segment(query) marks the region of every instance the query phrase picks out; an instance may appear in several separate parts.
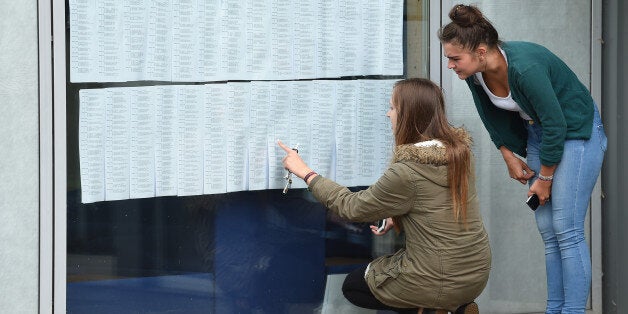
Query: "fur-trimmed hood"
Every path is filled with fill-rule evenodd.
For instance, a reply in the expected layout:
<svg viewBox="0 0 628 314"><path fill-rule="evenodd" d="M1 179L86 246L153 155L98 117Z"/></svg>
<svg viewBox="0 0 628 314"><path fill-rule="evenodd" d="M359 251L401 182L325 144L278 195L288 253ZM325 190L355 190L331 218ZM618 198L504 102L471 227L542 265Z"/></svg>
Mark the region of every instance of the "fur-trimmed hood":
<svg viewBox="0 0 628 314"><path fill-rule="evenodd" d="M396 147L393 155L392 162L400 162L409 166L427 178L440 185L447 186L447 167L448 162L446 152L446 148L443 143L437 140L430 140L412 144L408 144L400 145ZM470 148L472 140L468 132L462 128L455 128L456 132L467 144Z"/></svg>

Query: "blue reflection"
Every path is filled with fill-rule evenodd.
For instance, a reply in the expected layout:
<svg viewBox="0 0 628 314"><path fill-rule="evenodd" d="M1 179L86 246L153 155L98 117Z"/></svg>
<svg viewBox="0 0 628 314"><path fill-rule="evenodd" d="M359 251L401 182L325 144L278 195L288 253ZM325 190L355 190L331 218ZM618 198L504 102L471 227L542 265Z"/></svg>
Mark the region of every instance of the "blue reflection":
<svg viewBox="0 0 628 314"><path fill-rule="evenodd" d="M80 192L69 192L68 200L67 313L316 313L322 306L327 275L347 272L372 259L371 235L367 224L352 224L333 216L305 190L296 189L283 196L280 190L254 191L191 197L169 197L80 204Z"/></svg>

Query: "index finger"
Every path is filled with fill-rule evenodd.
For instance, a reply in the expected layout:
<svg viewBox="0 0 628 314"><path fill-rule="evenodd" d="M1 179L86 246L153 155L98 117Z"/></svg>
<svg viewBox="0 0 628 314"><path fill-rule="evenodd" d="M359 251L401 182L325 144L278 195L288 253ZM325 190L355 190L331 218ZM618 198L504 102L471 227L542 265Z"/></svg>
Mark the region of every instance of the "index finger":
<svg viewBox="0 0 628 314"><path fill-rule="evenodd" d="M284 144L279 140L277 142L280 147L287 153L290 153L288 152L292 151L292 149Z"/></svg>

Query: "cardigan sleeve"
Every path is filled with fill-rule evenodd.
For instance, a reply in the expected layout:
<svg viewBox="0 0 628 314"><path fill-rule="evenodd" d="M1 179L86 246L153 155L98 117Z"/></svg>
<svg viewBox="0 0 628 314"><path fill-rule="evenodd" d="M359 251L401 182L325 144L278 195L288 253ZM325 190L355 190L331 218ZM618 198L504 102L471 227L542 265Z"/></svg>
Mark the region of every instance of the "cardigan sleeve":
<svg viewBox="0 0 628 314"><path fill-rule="evenodd" d="M410 211L413 205L416 194L414 183L411 178L409 167L401 163L394 163L385 172L376 183L365 190L354 192L343 186L329 179L319 176L315 177L310 184L310 188L315 198L329 209L345 219L358 222L367 222L390 217L402 215Z"/></svg>

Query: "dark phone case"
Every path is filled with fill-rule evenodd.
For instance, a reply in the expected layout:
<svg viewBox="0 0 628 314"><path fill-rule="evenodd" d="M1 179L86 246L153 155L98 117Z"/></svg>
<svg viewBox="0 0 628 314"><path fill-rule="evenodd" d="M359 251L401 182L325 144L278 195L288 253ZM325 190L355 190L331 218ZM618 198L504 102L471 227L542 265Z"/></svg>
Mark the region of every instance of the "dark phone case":
<svg viewBox="0 0 628 314"><path fill-rule="evenodd" d="M536 194L532 194L526 201L526 203L532 210L536 210L540 204L538 196Z"/></svg>

